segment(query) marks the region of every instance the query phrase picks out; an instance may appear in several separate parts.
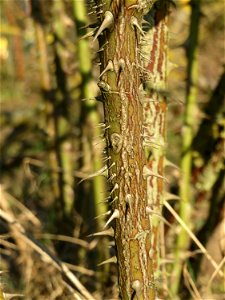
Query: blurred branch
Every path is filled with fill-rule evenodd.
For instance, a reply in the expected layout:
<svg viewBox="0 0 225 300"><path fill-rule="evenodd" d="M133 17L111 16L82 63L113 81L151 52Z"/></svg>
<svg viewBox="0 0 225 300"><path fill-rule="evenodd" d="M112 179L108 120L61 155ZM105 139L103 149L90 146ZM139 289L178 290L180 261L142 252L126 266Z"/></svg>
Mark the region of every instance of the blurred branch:
<svg viewBox="0 0 225 300"><path fill-rule="evenodd" d="M73 292L74 299L83 300L94 300L94 298L86 289L77 278L71 271L69 271L68 267L57 258L52 255L47 249L32 237L28 235L22 225L18 223L15 219L8 214L2 210L0 210L0 218L9 225L9 227L14 235L18 235L24 242L40 255L43 261L49 263L57 269L61 274L65 276L70 283L69 287ZM73 288L74 285L79 292L76 292ZM68 284L65 282L66 286Z"/></svg>
<svg viewBox="0 0 225 300"><path fill-rule="evenodd" d="M172 207L166 200L164 203L165 206L175 218L179 223L187 234L195 243L201 251L206 257L212 265L216 270L218 269L218 265L207 251L205 247L202 244L196 237L193 232L189 229L188 225L182 220ZM220 270L219 274L222 278L223 276L223 272L221 271Z"/></svg>
<svg viewBox="0 0 225 300"><path fill-rule="evenodd" d="M196 134L193 141L193 151L197 152L200 157L202 161L201 164L202 166L206 165L211 156L211 155L214 150L218 140L219 136L214 133L216 133L215 129L215 125L220 126L220 131L224 130L224 125L220 124L219 116L222 122L222 115L224 111L224 92L225 74L225 70L219 79L218 83L216 87L213 92L209 101L205 107L203 112L205 116L202 121Z"/></svg>
<svg viewBox="0 0 225 300"><path fill-rule="evenodd" d="M179 215L189 228L192 228L191 220L193 198L191 187L192 161L192 153L193 131L194 125L196 121L194 115L196 111L197 94L198 68L198 61L197 57L198 49L199 24L200 16L200 10L201 0L193 0L190 2L191 8L189 42L186 50L187 60L187 86L186 101L182 132L182 146L181 169L181 177L179 194L181 199L179 210ZM182 263L180 260L181 254L189 248L190 238L185 230L181 227L181 231L177 237L176 243L175 256L174 271L173 269L174 280L171 288L173 296L177 295L179 289L182 270Z"/></svg>
<svg viewBox="0 0 225 300"><path fill-rule="evenodd" d="M100 121L97 105L97 101L93 99L95 95L93 89L92 66L92 61L89 42L88 39L81 39L87 33L87 29L84 27L88 24L86 8L84 0L79 1L73 0L73 10L77 34L77 50L80 72L82 81L81 82L81 99L87 99L81 102L81 113L80 122L83 136L82 149L84 153L83 162L85 165L89 157L92 164L93 172L94 172L102 168L101 149L94 147L94 143L98 140L102 133L98 125ZM106 207L103 202L100 206L99 204L105 197L105 184L104 180L101 176L97 176L93 179L94 199L94 204L97 216L106 212ZM99 217L97 226L98 226L97 230L101 230L104 224L102 219Z"/></svg>

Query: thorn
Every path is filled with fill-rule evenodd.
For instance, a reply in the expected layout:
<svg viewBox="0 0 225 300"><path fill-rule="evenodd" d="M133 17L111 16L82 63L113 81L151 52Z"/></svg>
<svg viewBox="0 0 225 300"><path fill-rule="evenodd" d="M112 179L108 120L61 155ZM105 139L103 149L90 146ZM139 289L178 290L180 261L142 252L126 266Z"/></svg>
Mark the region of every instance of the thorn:
<svg viewBox="0 0 225 300"><path fill-rule="evenodd" d="M88 12L87 15L91 15L96 13L96 11L90 11L92 12Z"/></svg>
<svg viewBox="0 0 225 300"><path fill-rule="evenodd" d="M116 165L116 162L114 162L111 164L112 165L108 167L108 170L112 168L112 167Z"/></svg>
<svg viewBox="0 0 225 300"><path fill-rule="evenodd" d="M91 97L89 98L82 98L81 101L85 101L94 100L95 101L97 97Z"/></svg>
<svg viewBox="0 0 225 300"><path fill-rule="evenodd" d="M155 211L148 206L146 208L146 213L149 214L155 214L161 217L161 214Z"/></svg>
<svg viewBox="0 0 225 300"><path fill-rule="evenodd" d="M139 5L138 4L134 4L130 6L129 5L128 9L138 9L139 7Z"/></svg>
<svg viewBox="0 0 225 300"><path fill-rule="evenodd" d="M108 179L108 181L112 181L116 176L116 174L114 172Z"/></svg>
<svg viewBox="0 0 225 300"><path fill-rule="evenodd" d="M119 61L119 68L122 70L124 70L125 66L125 61L122 57Z"/></svg>
<svg viewBox="0 0 225 300"><path fill-rule="evenodd" d="M147 20L143 19L142 22L142 24L146 24L150 25L150 24Z"/></svg>
<svg viewBox="0 0 225 300"><path fill-rule="evenodd" d="M116 183L110 193L111 196L119 187L120 186Z"/></svg>
<svg viewBox="0 0 225 300"><path fill-rule="evenodd" d="M116 196L110 203L111 206L117 199L118 201L118 196Z"/></svg>
<svg viewBox="0 0 225 300"><path fill-rule="evenodd" d="M103 158L103 162L107 162L107 161L111 160L111 156ZM102 130L105 130L111 127L109 126L104 129Z"/></svg>
<svg viewBox="0 0 225 300"><path fill-rule="evenodd" d="M109 215L111 212L111 210L110 210L105 213L99 215L94 218L95 219L97 219L101 217Z"/></svg>
<svg viewBox="0 0 225 300"><path fill-rule="evenodd" d="M171 225L160 213L153 210L149 207L147 205L146 209L146 213L150 215L151 214L155 215L167 225L170 227L172 227Z"/></svg>
<svg viewBox="0 0 225 300"><path fill-rule="evenodd" d="M109 219L106 223L104 227L104 229L113 221L111 220L118 219L120 214L119 215L119 210L117 209L115 209L113 213Z"/></svg>
<svg viewBox="0 0 225 300"><path fill-rule="evenodd" d="M114 68L112 60L109 60L108 64L107 65L103 71L101 73L98 78L102 77L106 72L110 71L114 71Z"/></svg>
<svg viewBox="0 0 225 300"><path fill-rule="evenodd" d="M102 80L97 83L97 84L100 89L104 92L110 92L111 91L111 87L104 81Z"/></svg>
<svg viewBox="0 0 225 300"><path fill-rule="evenodd" d="M101 201L96 204L108 203L111 198L111 196L107 196L109 197L103 198L105 199Z"/></svg>
<svg viewBox="0 0 225 300"><path fill-rule="evenodd" d="M180 197L177 195L167 192L164 194L163 200L164 198L164 201L175 200L180 200Z"/></svg>
<svg viewBox="0 0 225 300"><path fill-rule="evenodd" d="M100 10L96 12L96 15L102 15L104 11L102 10Z"/></svg>
<svg viewBox="0 0 225 300"><path fill-rule="evenodd" d="M80 29L84 29L93 28L96 30L97 26L97 23L90 23L84 26L81 26Z"/></svg>
<svg viewBox="0 0 225 300"><path fill-rule="evenodd" d="M93 40L93 43L105 29L111 29L113 27L114 23L114 19L113 15L110 11L106 11L104 15L104 19L97 32Z"/></svg>
<svg viewBox="0 0 225 300"><path fill-rule="evenodd" d="M164 160L165 167L172 167L178 170L180 170L180 168L176 165L170 161L166 158Z"/></svg>
<svg viewBox="0 0 225 300"><path fill-rule="evenodd" d="M133 284L131 285L133 289L134 290L137 297L139 300L139 296L141 295L142 286L141 288L141 282L139 280L135 280L131 283Z"/></svg>
<svg viewBox="0 0 225 300"><path fill-rule="evenodd" d="M106 164L105 166L104 166L99 170L89 175L78 182L78 184L79 184L84 181L88 179L90 179L97 176L101 175L103 176L107 176L107 174L108 168Z"/></svg>
<svg viewBox="0 0 225 300"><path fill-rule="evenodd" d="M110 263L117 263L117 257L115 256L112 257L104 261L97 265L98 266L99 266Z"/></svg>
<svg viewBox="0 0 225 300"><path fill-rule="evenodd" d="M131 24L137 28L140 32L143 37L145 35L141 27L140 26L136 17L132 16L131 19Z"/></svg>
<svg viewBox="0 0 225 300"><path fill-rule="evenodd" d="M111 226L109 229L99 232L94 233L87 236L88 237L103 236L109 236L114 237L114 230Z"/></svg>
<svg viewBox="0 0 225 300"><path fill-rule="evenodd" d="M93 5L92 9L96 9L101 7L105 5L103 4L99 4L94 6Z"/></svg>
<svg viewBox="0 0 225 300"><path fill-rule="evenodd" d="M104 51L105 46L110 42L106 41L107 42L103 45L102 46L97 52L97 53L103 51Z"/></svg>
<svg viewBox="0 0 225 300"><path fill-rule="evenodd" d="M100 123L96 126L99 127L105 127L107 125L104 123Z"/></svg>
<svg viewBox="0 0 225 300"><path fill-rule="evenodd" d="M112 127L110 126L112 125L109 125L103 129L106 130ZM111 157L110 158L111 160Z"/></svg>
<svg viewBox="0 0 225 300"><path fill-rule="evenodd" d="M166 180L166 179L165 177L158 174L154 173L145 165L143 169L143 175L144 179L145 179L150 176L152 176Z"/></svg>
<svg viewBox="0 0 225 300"><path fill-rule="evenodd" d="M94 31L95 30L91 31L84 35L80 37L80 40L88 38L94 35Z"/></svg>
<svg viewBox="0 0 225 300"><path fill-rule="evenodd" d="M132 197L131 194L127 194L125 198L125 202L129 204L131 206L132 201Z"/></svg>

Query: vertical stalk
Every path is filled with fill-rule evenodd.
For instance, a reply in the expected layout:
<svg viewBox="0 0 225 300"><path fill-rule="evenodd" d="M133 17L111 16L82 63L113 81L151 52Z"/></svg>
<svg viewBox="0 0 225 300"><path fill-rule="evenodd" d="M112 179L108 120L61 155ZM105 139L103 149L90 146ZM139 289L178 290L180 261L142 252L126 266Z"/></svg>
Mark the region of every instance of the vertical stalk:
<svg viewBox="0 0 225 300"><path fill-rule="evenodd" d="M38 54L39 59L40 81L41 87L45 94L45 98L51 93L51 78L50 78L47 48L43 26L35 21L34 23L36 38ZM49 157L52 176L52 183L54 198L58 200L59 196L58 178L57 171L58 167L57 163L56 156L53 150L50 150ZM47 133L51 140L55 134L54 130L54 126L51 117L53 113L53 107L49 99L45 99L45 108L46 121Z"/></svg>
<svg viewBox="0 0 225 300"><path fill-rule="evenodd" d="M152 26L147 34L147 38L151 41L150 46L144 47L145 55L149 57L149 61L146 68L148 72L148 80L146 84L147 97L144 106L144 115L145 139L144 144L148 162L148 168L152 171L152 175L147 178L148 205L150 209L150 216L152 224L151 249L151 254L154 262L153 266L155 275L157 277L161 276L159 267L160 247L159 233L161 220L159 217L163 203L164 181L164 161L166 138L166 113L167 109L165 93L167 86L167 47L168 39L167 20L168 6L167 2L163 0L158 2L148 15L147 19ZM164 226L161 223L161 228ZM163 235L163 228L161 233Z"/></svg>
<svg viewBox="0 0 225 300"><path fill-rule="evenodd" d="M87 28L84 28L88 23L85 0L77 1L73 0L73 7L75 22L77 33L77 52L81 78L81 98L86 100L81 102L81 110L80 123L82 135L81 145L83 154L83 166L87 161L91 164L93 173L98 172L102 167L102 149L100 139L102 133L99 124L100 120L96 100L94 99L95 95L93 91L92 68L92 59L89 47L89 40L81 38L87 33ZM104 224L104 220L103 216L107 210L105 202L105 179L101 176L95 176L92 180L93 193L93 198L94 200L93 207L95 211L95 215L99 217L96 220L96 230L101 231ZM107 241L104 236L97 249L97 255L95 255L94 264L104 261L109 258L109 251L107 247ZM101 286L102 294L104 294L104 284L108 279L109 270L108 265L104 265L103 269L97 273L98 283ZM87 212L87 208L83 206L83 209Z"/></svg>
<svg viewBox="0 0 225 300"><path fill-rule="evenodd" d="M200 12L200 0L192 0L191 3L190 30L189 39L189 44L187 48L187 58L188 62L187 69L187 86L186 101L183 124L182 141L181 173L182 177L180 183L180 191L179 191L181 200L180 202L179 215L189 228L191 228L191 215L193 202L191 188L192 153L193 133L193 128L195 123L194 114L196 110L198 71L198 63L197 59L198 45L198 36ZM190 238L182 227L177 239L176 244L172 286L171 291L174 297L178 293L181 275L183 265L180 259L185 251L187 250L190 242Z"/></svg>
<svg viewBox="0 0 225 300"><path fill-rule="evenodd" d="M68 110L69 95L68 88L68 78L63 69L63 65L64 60L63 55L64 48L67 44L66 34L66 30L64 22L65 11L64 4L62 0L57 0L54 4L53 10L54 12L54 30L55 40L54 44L55 64L56 69L55 73L57 85L57 90L61 92L58 96L58 104L61 108L57 115L59 127L58 146L58 154L61 165L62 186L61 187L63 196L64 204L64 209L67 216L70 216L73 206L74 195L72 185L73 187L73 162L71 148L71 144L70 135L71 127L69 115Z"/></svg>
<svg viewBox="0 0 225 300"><path fill-rule="evenodd" d="M104 11L101 17L101 24L94 38L99 37L100 45L104 50L100 52L101 74L98 84L101 90L103 99L105 119L107 147L109 161L108 166L109 179L112 188L111 192L113 212L110 221L114 218L116 219L115 230L115 238L118 264L120 296L125 300L131 299L148 300L155 299L155 291L151 252L151 227L147 209L148 203L146 180L150 172L146 164L145 152L143 146L143 107L141 98L142 74L140 46L142 31L141 27L144 10L152 7L153 1L140 3L135 0L118 1L114 0L104 2ZM97 4L103 4L100 0ZM99 35L103 32L103 37Z"/></svg>
<svg viewBox="0 0 225 300"><path fill-rule="evenodd" d="M3 291L1 286L0 289L0 300L4 300L5 299L4 296Z"/></svg>
<svg viewBox="0 0 225 300"><path fill-rule="evenodd" d="M14 62L15 72L16 76L16 80L23 81L24 79L24 73L25 71L23 46L23 37L19 34L15 34L17 35L12 35L12 41L13 47L12 47ZM8 2L9 3L4 3L5 7L5 12L10 25L15 26L16 28L17 24L16 14L14 10L18 11L19 10L16 4L13 7L13 11L12 9L12 5Z"/></svg>
<svg viewBox="0 0 225 300"><path fill-rule="evenodd" d="M95 145L99 140L101 132L98 126L99 124L99 113L98 115L96 100L93 99L95 96L92 89L92 66L91 57L88 40L82 38L87 32L85 27L87 24L87 14L84 0L77 1L73 0L73 8L77 31L77 44L78 58L81 77L81 98L85 99L81 104L81 120L83 135L88 140L88 144L83 143L84 159L87 155L91 156L92 168L94 173L102 168L101 149L98 149ZM106 211L106 207L104 203L101 203L105 197L105 184L103 176L97 176L93 178L94 199L94 203L97 215L103 215ZM97 222L98 231L103 225L103 219L98 217Z"/></svg>
<svg viewBox="0 0 225 300"><path fill-rule="evenodd" d="M42 24L35 20L34 23L36 38L39 60L40 76L41 86L43 91L45 103L46 130L48 135L49 158L49 162L51 171L51 179L52 183L53 197L55 202L55 206L59 220L64 214L64 203L62 189L62 175L59 171L61 164L58 148L58 142L57 144L58 134L58 120L56 112L56 107L55 96L53 92L50 73L49 68L49 63L45 31Z"/></svg>

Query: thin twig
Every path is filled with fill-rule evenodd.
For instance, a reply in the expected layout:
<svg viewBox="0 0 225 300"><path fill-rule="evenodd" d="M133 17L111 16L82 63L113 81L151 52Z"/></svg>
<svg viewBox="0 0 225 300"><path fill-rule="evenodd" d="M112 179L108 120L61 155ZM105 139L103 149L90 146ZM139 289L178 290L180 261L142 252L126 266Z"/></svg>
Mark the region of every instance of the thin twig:
<svg viewBox="0 0 225 300"><path fill-rule="evenodd" d="M210 278L206 287L206 290L209 289L209 288L212 283L212 282L218 273L219 271L225 263L225 257L223 257L223 258L219 264L217 269L215 270Z"/></svg>
<svg viewBox="0 0 225 300"><path fill-rule="evenodd" d="M62 235L51 234L47 233L38 233L34 235L37 237L35 238L40 238L56 240L63 241L71 243L76 244L86 249L89 249L90 247L89 243L85 241L78 238Z"/></svg>
<svg viewBox="0 0 225 300"><path fill-rule="evenodd" d="M41 258L46 262L50 263L52 265L62 273L78 290L84 297L85 300L95 300L95 299L86 289L77 278L69 269L69 268L56 257L55 257L42 245L39 242L32 238L27 235L24 228L18 222L5 212L2 210L0 210L0 216L4 221L8 223L12 230L13 231L20 236L21 239L33 249L40 254ZM82 298L77 291L73 290L73 294L75 298L76 299L80 300ZM71 291L72 287L70 284L70 289Z"/></svg>
<svg viewBox="0 0 225 300"><path fill-rule="evenodd" d="M190 292L191 293L194 300L203 300L193 280L188 270L186 265L185 265L183 270L184 278L186 279L188 286L188 288Z"/></svg>
<svg viewBox="0 0 225 300"><path fill-rule="evenodd" d="M69 269L80 273L88 276L94 276L95 272L92 270L90 270L82 266L79 266L68 263L64 263Z"/></svg>
<svg viewBox="0 0 225 300"><path fill-rule="evenodd" d="M29 220L35 225L40 226L41 224L40 220L36 217L32 211L30 210L18 200L13 196L6 191L5 192L4 186L0 185L0 194L1 198L7 202L9 202L6 200L12 201L14 206L18 208L21 212L26 215Z"/></svg>
<svg viewBox="0 0 225 300"><path fill-rule="evenodd" d="M211 263L216 270L218 269L218 265L213 259L206 249L193 233L189 228L179 216L169 203L166 200L164 203L165 206L171 213L180 224L185 230L193 241L194 241L201 251ZM222 277L223 277L223 273L222 271L218 271L219 275Z"/></svg>

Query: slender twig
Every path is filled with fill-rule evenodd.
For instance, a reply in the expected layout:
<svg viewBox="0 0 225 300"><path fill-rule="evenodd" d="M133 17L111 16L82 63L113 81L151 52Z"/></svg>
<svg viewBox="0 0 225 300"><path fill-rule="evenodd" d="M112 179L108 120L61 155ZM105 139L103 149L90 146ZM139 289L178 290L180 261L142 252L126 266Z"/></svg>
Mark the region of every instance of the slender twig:
<svg viewBox="0 0 225 300"><path fill-rule="evenodd" d="M185 279L186 279L189 290L192 295L194 300L203 300L191 276L190 273L189 273L186 265L184 265L183 274Z"/></svg>
<svg viewBox="0 0 225 300"><path fill-rule="evenodd" d="M216 270L215 270L210 278L206 287L206 290L209 289L212 283L212 282L219 272L221 268L222 268L225 263L225 257L224 257L219 264Z"/></svg>
<svg viewBox="0 0 225 300"><path fill-rule="evenodd" d="M69 269L68 267L57 258L52 255L46 248L33 238L27 235L27 234L23 226L7 213L2 210L0 210L0 218L2 218L10 227L12 231L16 234L28 245L34 250L39 253L41 257L44 261L49 263L62 273L69 281L72 285L70 285L70 289L74 285L78 290L85 298L87 300L93 300L95 299L86 289L77 278ZM80 293L73 291L76 296L75 299L82 299L79 295L79 294Z"/></svg>
<svg viewBox="0 0 225 300"><path fill-rule="evenodd" d="M216 270L218 269L218 265L208 252L204 246L202 244L196 237L192 231L190 229L179 216L168 202L164 202L165 207L166 207L179 223L185 231L186 231L189 236L195 243L210 262ZM223 273L222 271L218 271L219 275L222 277L223 277Z"/></svg>

